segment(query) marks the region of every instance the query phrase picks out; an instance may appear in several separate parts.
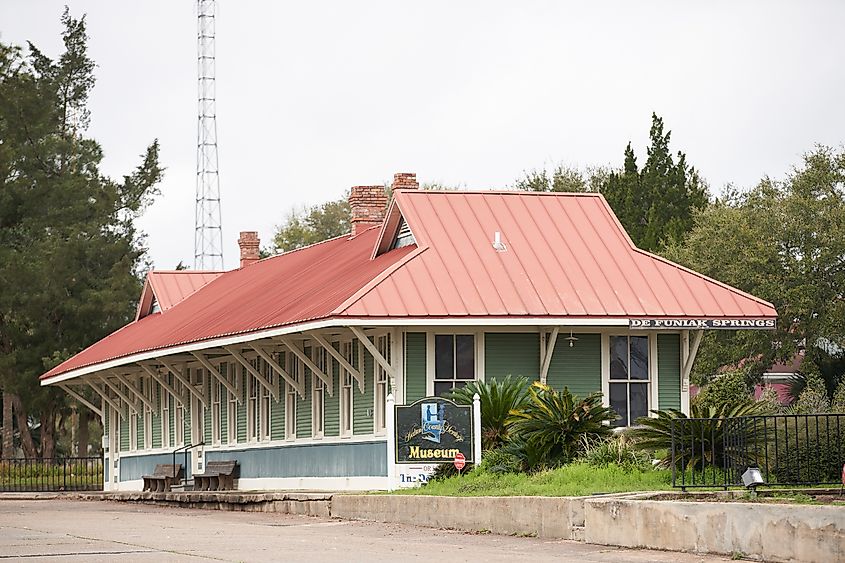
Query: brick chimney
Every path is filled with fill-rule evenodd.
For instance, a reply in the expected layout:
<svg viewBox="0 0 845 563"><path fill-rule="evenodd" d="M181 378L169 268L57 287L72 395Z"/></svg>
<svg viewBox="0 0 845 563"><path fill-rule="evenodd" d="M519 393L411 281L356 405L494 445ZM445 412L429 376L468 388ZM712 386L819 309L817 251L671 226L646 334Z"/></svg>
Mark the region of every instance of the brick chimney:
<svg viewBox="0 0 845 563"><path fill-rule="evenodd" d="M384 219L385 212L387 204L387 196L383 186L378 185L376 186L356 186L352 187L349 197L349 202L351 210L352 236L356 236L365 230L373 226L380 225Z"/></svg>
<svg viewBox="0 0 845 563"><path fill-rule="evenodd" d="M240 267L242 268L255 262L260 259L259 248L260 242L257 231L242 231L238 240L240 251Z"/></svg>
<svg viewBox="0 0 845 563"><path fill-rule="evenodd" d="M392 190L401 189L419 189L419 183L417 182L415 173L395 173L391 188Z"/></svg>

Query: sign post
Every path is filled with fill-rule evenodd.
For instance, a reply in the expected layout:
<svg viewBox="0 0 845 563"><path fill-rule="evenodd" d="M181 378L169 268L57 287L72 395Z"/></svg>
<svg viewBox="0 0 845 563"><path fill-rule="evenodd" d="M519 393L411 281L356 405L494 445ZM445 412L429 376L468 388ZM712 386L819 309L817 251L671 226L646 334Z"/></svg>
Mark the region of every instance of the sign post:
<svg viewBox="0 0 845 563"><path fill-rule="evenodd" d="M480 397L478 393L475 393L473 397L473 459L476 466L480 465L482 453L481 434L481 410Z"/></svg>
<svg viewBox="0 0 845 563"><path fill-rule="evenodd" d="M386 414L385 427L387 438L387 490L392 492L395 488L396 458L396 442L394 437L395 433L396 416L394 395L391 392L386 399Z"/></svg>

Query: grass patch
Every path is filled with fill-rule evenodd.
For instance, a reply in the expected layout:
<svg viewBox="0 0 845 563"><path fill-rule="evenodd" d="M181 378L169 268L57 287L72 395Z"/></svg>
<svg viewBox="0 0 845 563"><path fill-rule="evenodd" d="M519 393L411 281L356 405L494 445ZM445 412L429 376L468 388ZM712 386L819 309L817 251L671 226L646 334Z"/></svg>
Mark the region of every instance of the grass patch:
<svg viewBox="0 0 845 563"><path fill-rule="evenodd" d="M432 481L422 487L397 491L395 494L430 495L437 496L582 496L601 493L633 492L644 491L671 490L671 472L667 470L651 469L643 471L635 469L628 470L616 465L609 465L605 467L595 467L582 462L576 462L556 469L532 474L496 474L475 470L463 476Z"/></svg>

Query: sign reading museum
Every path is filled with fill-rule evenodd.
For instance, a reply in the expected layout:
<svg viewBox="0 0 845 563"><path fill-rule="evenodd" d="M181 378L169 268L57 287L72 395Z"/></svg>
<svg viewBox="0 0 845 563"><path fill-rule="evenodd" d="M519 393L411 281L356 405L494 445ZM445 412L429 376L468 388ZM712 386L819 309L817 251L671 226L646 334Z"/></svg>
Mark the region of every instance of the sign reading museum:
<svg viewBox="0 0 845 563"><path fill-rule="evenodd" d="M472 407L460 405L440 397L426 397L410 405L405 406L399 405L395 406L396 422L396 463L452 463L458 453L463 454L467 463L473 463L472 430Z"/></svg>
<svg viewBox="0 0 845 563"><path fill-rule="evenodd" d="M679 318L673 319L629 319L629 328L670 329L725 329L729 330L756 329L772 330L776 328L776 319L766 318L726 319L697 319Z"/></svg>

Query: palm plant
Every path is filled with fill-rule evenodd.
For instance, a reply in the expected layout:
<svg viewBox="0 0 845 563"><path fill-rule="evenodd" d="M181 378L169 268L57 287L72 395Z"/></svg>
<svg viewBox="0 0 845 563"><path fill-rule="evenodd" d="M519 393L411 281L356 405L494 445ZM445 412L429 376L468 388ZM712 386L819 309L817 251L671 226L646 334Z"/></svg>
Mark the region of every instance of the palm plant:
<svg viewBox="0 0 845 563"><path fill-rule="evenodd" d="M508 436L508 419L511 411L521 408L527 400L528 394L528 379L524 377L514 377L508 375L500 380L493 378L486 382L476 381L469 382L466 386L451 392L449 398L458 404L471 405L473 400L473 396L477 393L480 397L482 433L482 448L489 451L501 446L506 440Z"/></svg>
<svg viewBox="0 0 845 563"><path fill-rule="evenodd" d="M566 387L561 391L556 391L550 387L536 381L529 390L528 402L521 408L511 411L510 423L512 433L519 436L535 451L548 467L571 461L582 448L585 439L611 435L612 429L604 422L612 422L619 417L611 408L601 405L601 393L594 393L583 399L573 395Z"/></svg>

